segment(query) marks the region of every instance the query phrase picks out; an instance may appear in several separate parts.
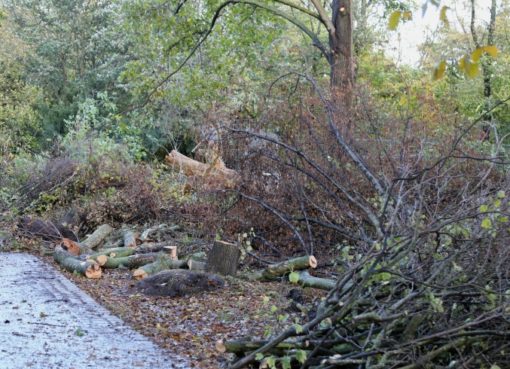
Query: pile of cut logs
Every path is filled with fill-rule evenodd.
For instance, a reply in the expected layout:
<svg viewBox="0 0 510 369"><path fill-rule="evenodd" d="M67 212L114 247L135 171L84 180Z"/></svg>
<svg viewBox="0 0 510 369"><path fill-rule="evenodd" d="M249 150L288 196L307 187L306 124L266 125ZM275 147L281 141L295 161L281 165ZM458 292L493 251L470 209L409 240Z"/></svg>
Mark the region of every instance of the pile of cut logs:
<svg viewBox="0 0 510 369"><path fill-rule="evenodd" d="M91 279L100 278L102 274L102 269L108 269L121 267L131 269L133 278L140 280L162 271L176 269L185 269L195 272L209 272L224 275L236 275L239 262L240 252L239 247L235 244L222 241L215 241L211 250L207 253L198 253L179 258L177 247L166 242L150 242L148 235L149 231L145 231L140 235L130 230L122 230L122 240L109 246L100 247L114 229L106 224L99 227L81 242L77 242L67 238L62 238L54 250L54 260L68 271L81 274ZM317 261L314 256L302 256L269 265L264 269L249 273L243 273L242 276L250 280L267 281L276 280L292 272L296 272L299 277L298 283L304 287L310 287L328 290L334 287L336 281L328 279L313 277L308 273L308 269L317 267Z"/></svg>

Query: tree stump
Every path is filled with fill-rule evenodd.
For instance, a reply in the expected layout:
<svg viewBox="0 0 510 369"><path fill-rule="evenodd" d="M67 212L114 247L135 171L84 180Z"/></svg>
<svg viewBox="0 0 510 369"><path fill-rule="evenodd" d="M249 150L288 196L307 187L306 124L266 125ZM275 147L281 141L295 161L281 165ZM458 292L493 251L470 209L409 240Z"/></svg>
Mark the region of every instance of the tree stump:
<svg viewBox="0 0 510 369"><path fill-rule="evenodd" d="M207 271L224 275L235 275L237 271L240 256L240 252L239 247L235 244L230 243L222 241L215 241L212 250L208 253L207 267Z"/></svg>

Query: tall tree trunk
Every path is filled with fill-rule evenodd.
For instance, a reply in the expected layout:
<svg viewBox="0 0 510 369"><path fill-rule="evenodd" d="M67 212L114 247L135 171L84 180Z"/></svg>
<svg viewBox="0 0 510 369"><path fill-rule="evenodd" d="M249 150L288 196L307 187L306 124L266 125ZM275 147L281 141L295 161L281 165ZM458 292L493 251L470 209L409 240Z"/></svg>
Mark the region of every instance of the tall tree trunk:
<svg viewBox="0 0 510 369"><path fill-rule="evenodd" d="M329 36L329 41L331 52L329 60L331 70L330 72L331 86L335 93L340 93L345 99L346 106L351 106L352 94L352 90L354 83L353 50L352 21L352 0L333 0L332 5L332 21L335 28L335 32Z"/></svg>
<svg viewBox="0 0 510 369"><path fill-rule="evenodd" d="M481 67L483 79L485 106L486 113L483 118L485 123L482 127L482 140L490 140L490 135L491 123L493 119L493 115L490 111L492 108L492 58L483 58L481 61ZM495 40L494 40L496 25L497 0L491 0L490 15L490 20L488 28L487 45L494 45ZM476 5L475 0L471 0L471 35L476 48L482 47L482 43L480 41L476 32L475 23L476 16L475 13Z"/></svg>

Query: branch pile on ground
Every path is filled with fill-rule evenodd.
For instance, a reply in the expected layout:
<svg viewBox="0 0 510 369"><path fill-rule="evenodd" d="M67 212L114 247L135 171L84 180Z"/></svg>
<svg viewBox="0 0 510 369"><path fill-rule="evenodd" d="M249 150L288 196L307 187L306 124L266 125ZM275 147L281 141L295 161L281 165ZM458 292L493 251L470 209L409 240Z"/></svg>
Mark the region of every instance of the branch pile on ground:
<svg viewBox="0 0 510 369"><path fill-rule="evenodd" d="M510 298L508 281L498 278L494 267L487 265L485 270L479 270L463 262L463 255L453 255L433 264L429 271L414 269L406 251L413 247L413 240L402 241L397 244L379 249L375 247L337 280L326 299L319 307L315 319L294 325L270 340L256 341L250 339L218 342L217 349L221 352L232 352L239 358L230 368L235 369L244 367L257 361L290 362L290 367L303 368L424 368L433 363L442 367L456 367L455 362L464 362L466 367L489 367L496 364L503 368L510 365L507 352L510 346Z"/></svg>

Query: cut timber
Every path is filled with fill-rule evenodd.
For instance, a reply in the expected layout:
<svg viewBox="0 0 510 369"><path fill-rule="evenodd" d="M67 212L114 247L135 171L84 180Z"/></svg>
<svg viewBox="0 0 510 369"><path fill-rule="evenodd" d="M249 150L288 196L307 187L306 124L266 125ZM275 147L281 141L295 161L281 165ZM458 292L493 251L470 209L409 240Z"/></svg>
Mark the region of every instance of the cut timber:
<svg viewBox="0 0 510 369"><path fill-rule="evenodd" d="M187 266L185 260L173 260L170 258L162 255L158 259L151 263L143 266L137 269L133 273L133 277L138 280L144 279L150 275L155 274L161 271L169 269L175 269L184 268Z"/></svg>
<svg viewBox="0 0 510 369"><path fill-rule="evenodd" d="M168 296L173 297L203 292L223 287L225 283L221 277L211 274L186 270L168 270L163 271L136 283L136 288L146 295Z"/></svg>
<svg viewBox="0 0 510 369"><path fill-rule="evenodd" d="M187 157L172 149L172 152L165 157L165 161L170 165L183 171L186 176L199 177L206 178L210 185L211 184L218 185L225 188L234 188L240 179L238 173L234 170L226 168L226 167L220 157L217 157L212 164L208 164L202 163Z"/></svg>
<svg viewBox="0 0 510 369"><path fill-rule="evenodd" d="M124 247L131 248L132 248L136 247L137 243L136 241L137 239L137 234L134 232L130 230L125 229L122 233L123 235L123 243Z"/></svg>
<svg viewBox="0 0 510 369"><path fill-rule="evenodd" d="M188 260L192 260L196 261L205 262L207 261L207 255L205 252L201 251L189 255L185 258Z"/></svg>
<svg viewBox="0 0 510 369"><path fill-rule="evenodd" d="M165 248L169 246L169 242L162 242L160 243L143 243L136 248L136 252L138 253L142 253L157 252L165 250Z"/></svg>
<svg viewBox="0 0 510 369"><path fill-rule="evenodd" d="M222 275L235 275L237 271L240 255L241 254L238 245L222 241L215 241L212 249L209 253L207 263L207 270L214 273L218 273Z"/></svg>
<svg viewBox="0 0 510 369"><path fill-rule="evenodd" d="M313 256L304 256L296 258L291 259L278 263L272 264L260 271L256 272L249 277L252 279L264 281L269 281L274 280L280 277L293 271L300 270L317 267L317 259Z"/></svg>
<svg viewBox="0 0 510 369"><path fill-rule="evenodd" d="M232 340L228 341L218 340L215 345L216 350L221 353L229 352L230 353L235 353L236 355L240 355L247 352L254 351L267 344L268 341L257 340L253 341L249 340ZM306 343L296 342L297 343L289 342L282 342L277 345L271 349L270 353L283 353L288 350L302 349L307 348Z"/></svg>
<svg viewBox="0 0 510 369"><path fill-rule="evenodd" d="M100 266L96 262L84 261L78 259L60 247L57 247L54 252L54 260L59 264L65 269L71 272L76 272L86 276L88 278L93 279L97 279L101 277L102 272Z"/></svg>
<svg viewBox="0 0 510 369"><path fill-rule="evenodd" d="M129 256L135 254L136 250L132 248L118 247L120 248L103 249L99 250L93 254L89 255L89 258L94 258L100 255L104 255L110 258L120 257L124 257Z"/></svg>
<svg viewBox="0 0 510 369"><path fill-rule="evenodd" d="M150 241L152 239L151 234L152 233L157 231L170 232L178 231L181 227L178 225L174 225L160 224L160 225L153 227L150 228L143 231L140 237L140 240L142 243Z"/></svg>
<svg viewBox="0 0 510 369"><path fill-rule="evenodd" d="M177 246L166 246L162 249L168 254L169 254L171 259L174 260L178 260L177 253Z"/></svg>
<svg viewBox="0 0 510 369"><path fill-rule="evenodd" d="M84 247L80 245L76 242L70 239L64 238L61 241L60 246L61 248L69 253L74 256L78 256L86 251Z"/></svg>
<svg viewBox="0 0 510 369"><path fill-rule="evenodd" d="M107 261L104 265L104 268L118 268L122 266L130 269L134 268L138 268L151 263L155 262L161 255L158 253L148 253L146 254L138 254L129 256L121 257L107 257Z"/></svg>
<svg viewBox="0 0 510 369"><path fill-rule="evenodd" d="M299 279L298 283L303 287L308 287L320 289L329 290L333 289L336 285L336 281L331 279L321 278L316 277L312 276L306 271L301 271L299 274Z"/></svg>
<svg viewBox="0 0 510 369"><path fill-rule="evenodd" d="M106 224L104 224L99 227L81 243L81 244L87 248L94 249L98 247L109 234L113 231L112 227Z"/></svg>
<svg viewBox="0 0 510 369"><path fill-rule="evenodd" d="M200 271L205 271L206 269L206 263L198 261L192 260L194 259L189 259L187 263L188 268L189 270Z"/></svg>

